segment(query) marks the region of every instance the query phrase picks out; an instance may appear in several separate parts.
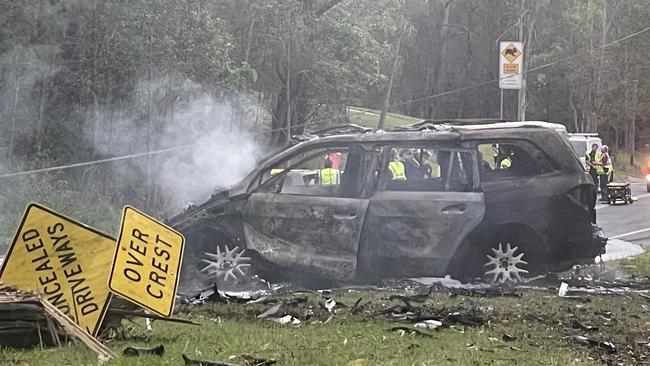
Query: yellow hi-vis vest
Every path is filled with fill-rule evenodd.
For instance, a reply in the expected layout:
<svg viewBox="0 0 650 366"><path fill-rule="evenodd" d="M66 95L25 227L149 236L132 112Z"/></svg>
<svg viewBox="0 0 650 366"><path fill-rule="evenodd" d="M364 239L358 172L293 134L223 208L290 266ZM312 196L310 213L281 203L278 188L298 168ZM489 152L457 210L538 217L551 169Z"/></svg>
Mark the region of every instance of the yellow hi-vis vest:
<svg viewBox="0 0 650 366"><path fill-rule="evenodd" d="M500 163L500 169L507 169L511 167L512 162L510 157L505 157Z"/></svg>
<svg viewBox="0 0 650 366"><path fill-rule="evenodd" d="M324 168L319 171L320 180L320 184L323 185L333 185L340 184L340 173L338 169L330 168Z"/></svg>
<svg viewBox="0 0 650 366"><path fill-rule="evenodd" d="M591 151L587 151L585 159L586 159L586 162L590 162L600 164L601 162L602 154L600 151L596 151L594 155L594 159L593 162L590 158L590 155ZM594 168L596 169L596 173L599 174L604 174L604 171L603 166L599 165L595 165ZM587 164L586 169L590 170L591 167Z"/></svg>
<svg viewBox="0 0 650 366"><path fill-rule="evenodd" d="M392 174L392 180L406 180L405 169L404 164L401 162L390 161L388 167Z"/></svg>

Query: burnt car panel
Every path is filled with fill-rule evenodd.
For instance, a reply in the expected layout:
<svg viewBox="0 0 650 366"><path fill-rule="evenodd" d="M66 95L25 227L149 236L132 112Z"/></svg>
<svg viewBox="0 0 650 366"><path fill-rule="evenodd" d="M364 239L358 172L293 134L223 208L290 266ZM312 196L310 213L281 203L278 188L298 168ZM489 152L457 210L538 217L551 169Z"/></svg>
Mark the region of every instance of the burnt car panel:
<svg viewBox="0 0 650 366"><path fill-rule="evenodd" d="M361 245L360 260L362 264L360 276L366 278L435 275L444 275L449 261L464 237L480 223L484 215L483 193L461 192L403 192L387 191L375 193L371 199Z"/></svg>
<svg viewBox="0 0 650 366"><path fill-rule="evenodd" d="M297 269L301 268L314 274L341 280L350 280L355 276L358 244L368 205L368 200L350 198L320 197L266 193L253 193L246 203L244 232L249 249L256 250L267 260L284 267Z"/></svg>

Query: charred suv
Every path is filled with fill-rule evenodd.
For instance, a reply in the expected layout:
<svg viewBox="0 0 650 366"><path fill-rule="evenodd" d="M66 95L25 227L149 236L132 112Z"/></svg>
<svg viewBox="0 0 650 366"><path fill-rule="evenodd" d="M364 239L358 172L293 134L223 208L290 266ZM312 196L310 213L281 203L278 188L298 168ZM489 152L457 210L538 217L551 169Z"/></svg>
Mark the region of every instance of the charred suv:
<svg viewBox="0 0 650 366"><path fill-rule="evenodd" d="M519 280L521 274L565 270L575 264L593 263L594 257L604 252L605 239L595 233L594 186L567 140L552 124L540 122L520 122L465 125L424 122L392 131L379 131L349 128L306 139L260 163L258 168L232 188L170 220L170 224L185 234L187 242L181 280L181 289L196 288L223 280L234 280L253 270L265 277L323 278L343 282L367 281L381 278L450 275L466 278L485 276L496 281ZM404 178L394 171L401 163L404 168Z"/></svg>

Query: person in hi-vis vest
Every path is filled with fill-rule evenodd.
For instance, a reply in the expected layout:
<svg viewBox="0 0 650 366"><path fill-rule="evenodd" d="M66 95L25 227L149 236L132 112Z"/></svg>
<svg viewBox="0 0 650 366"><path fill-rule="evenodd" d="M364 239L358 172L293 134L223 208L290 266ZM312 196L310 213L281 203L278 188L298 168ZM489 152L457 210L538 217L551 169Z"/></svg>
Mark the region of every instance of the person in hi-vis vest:
<svg viewBox="0 0 650 366"><path fill-rule="evenodd" d="M340 170L332 168L332 161L328 158L326 158L324 164L324 168L319 171L320 185L336 185L340 184Z"/></svg>

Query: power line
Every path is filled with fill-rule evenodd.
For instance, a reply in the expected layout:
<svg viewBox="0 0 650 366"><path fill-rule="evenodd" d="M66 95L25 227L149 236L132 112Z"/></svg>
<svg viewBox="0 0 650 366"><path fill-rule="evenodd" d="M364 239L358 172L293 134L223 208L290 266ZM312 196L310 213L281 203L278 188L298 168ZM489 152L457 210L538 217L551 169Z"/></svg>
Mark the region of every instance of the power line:
<svg viewBox="0 0 650 366"><path fill-rule="evenodd" d="M0 179L5 178L21 176L32 174L62 170L67 169L92 165L112 162L131 159L141 157L161 154L188 149L197 145L199 143L189 144L189 145L147 152L143 152L115 157L84 162L18 172L9 173L0 175ZM467 90L473 89L499 81L502 78L497 78L469 86L453 89L425 97L412 99L391 105L390 108L397 107L415 102L427 100L453 94ZM277 128L253 133L253 135L269 133L288 130L289 128L302 127L310 124L336 120L332 118L322 118L324 119L314 120L307 122L286 127ZM586 51L593 51L605 48L619 43L650 31L650 27L641 30L594 48ZM572 59L581 55L576 51L573 55L532 68L521 74L526 74L546 68ZM366 113L364 111L352 112L358 114Z"/></svg>
<svg viewBox="0 0 650 366"><path fill-rule="evenodd" d="M0 179L5 178L22 176L37 173L49 172L98 164L118 161L159 154L187 149L197 145L195 144L147 152L136 153L127 155L90 161L63 165L18 172L9 173L0 175Z"/></svg>

